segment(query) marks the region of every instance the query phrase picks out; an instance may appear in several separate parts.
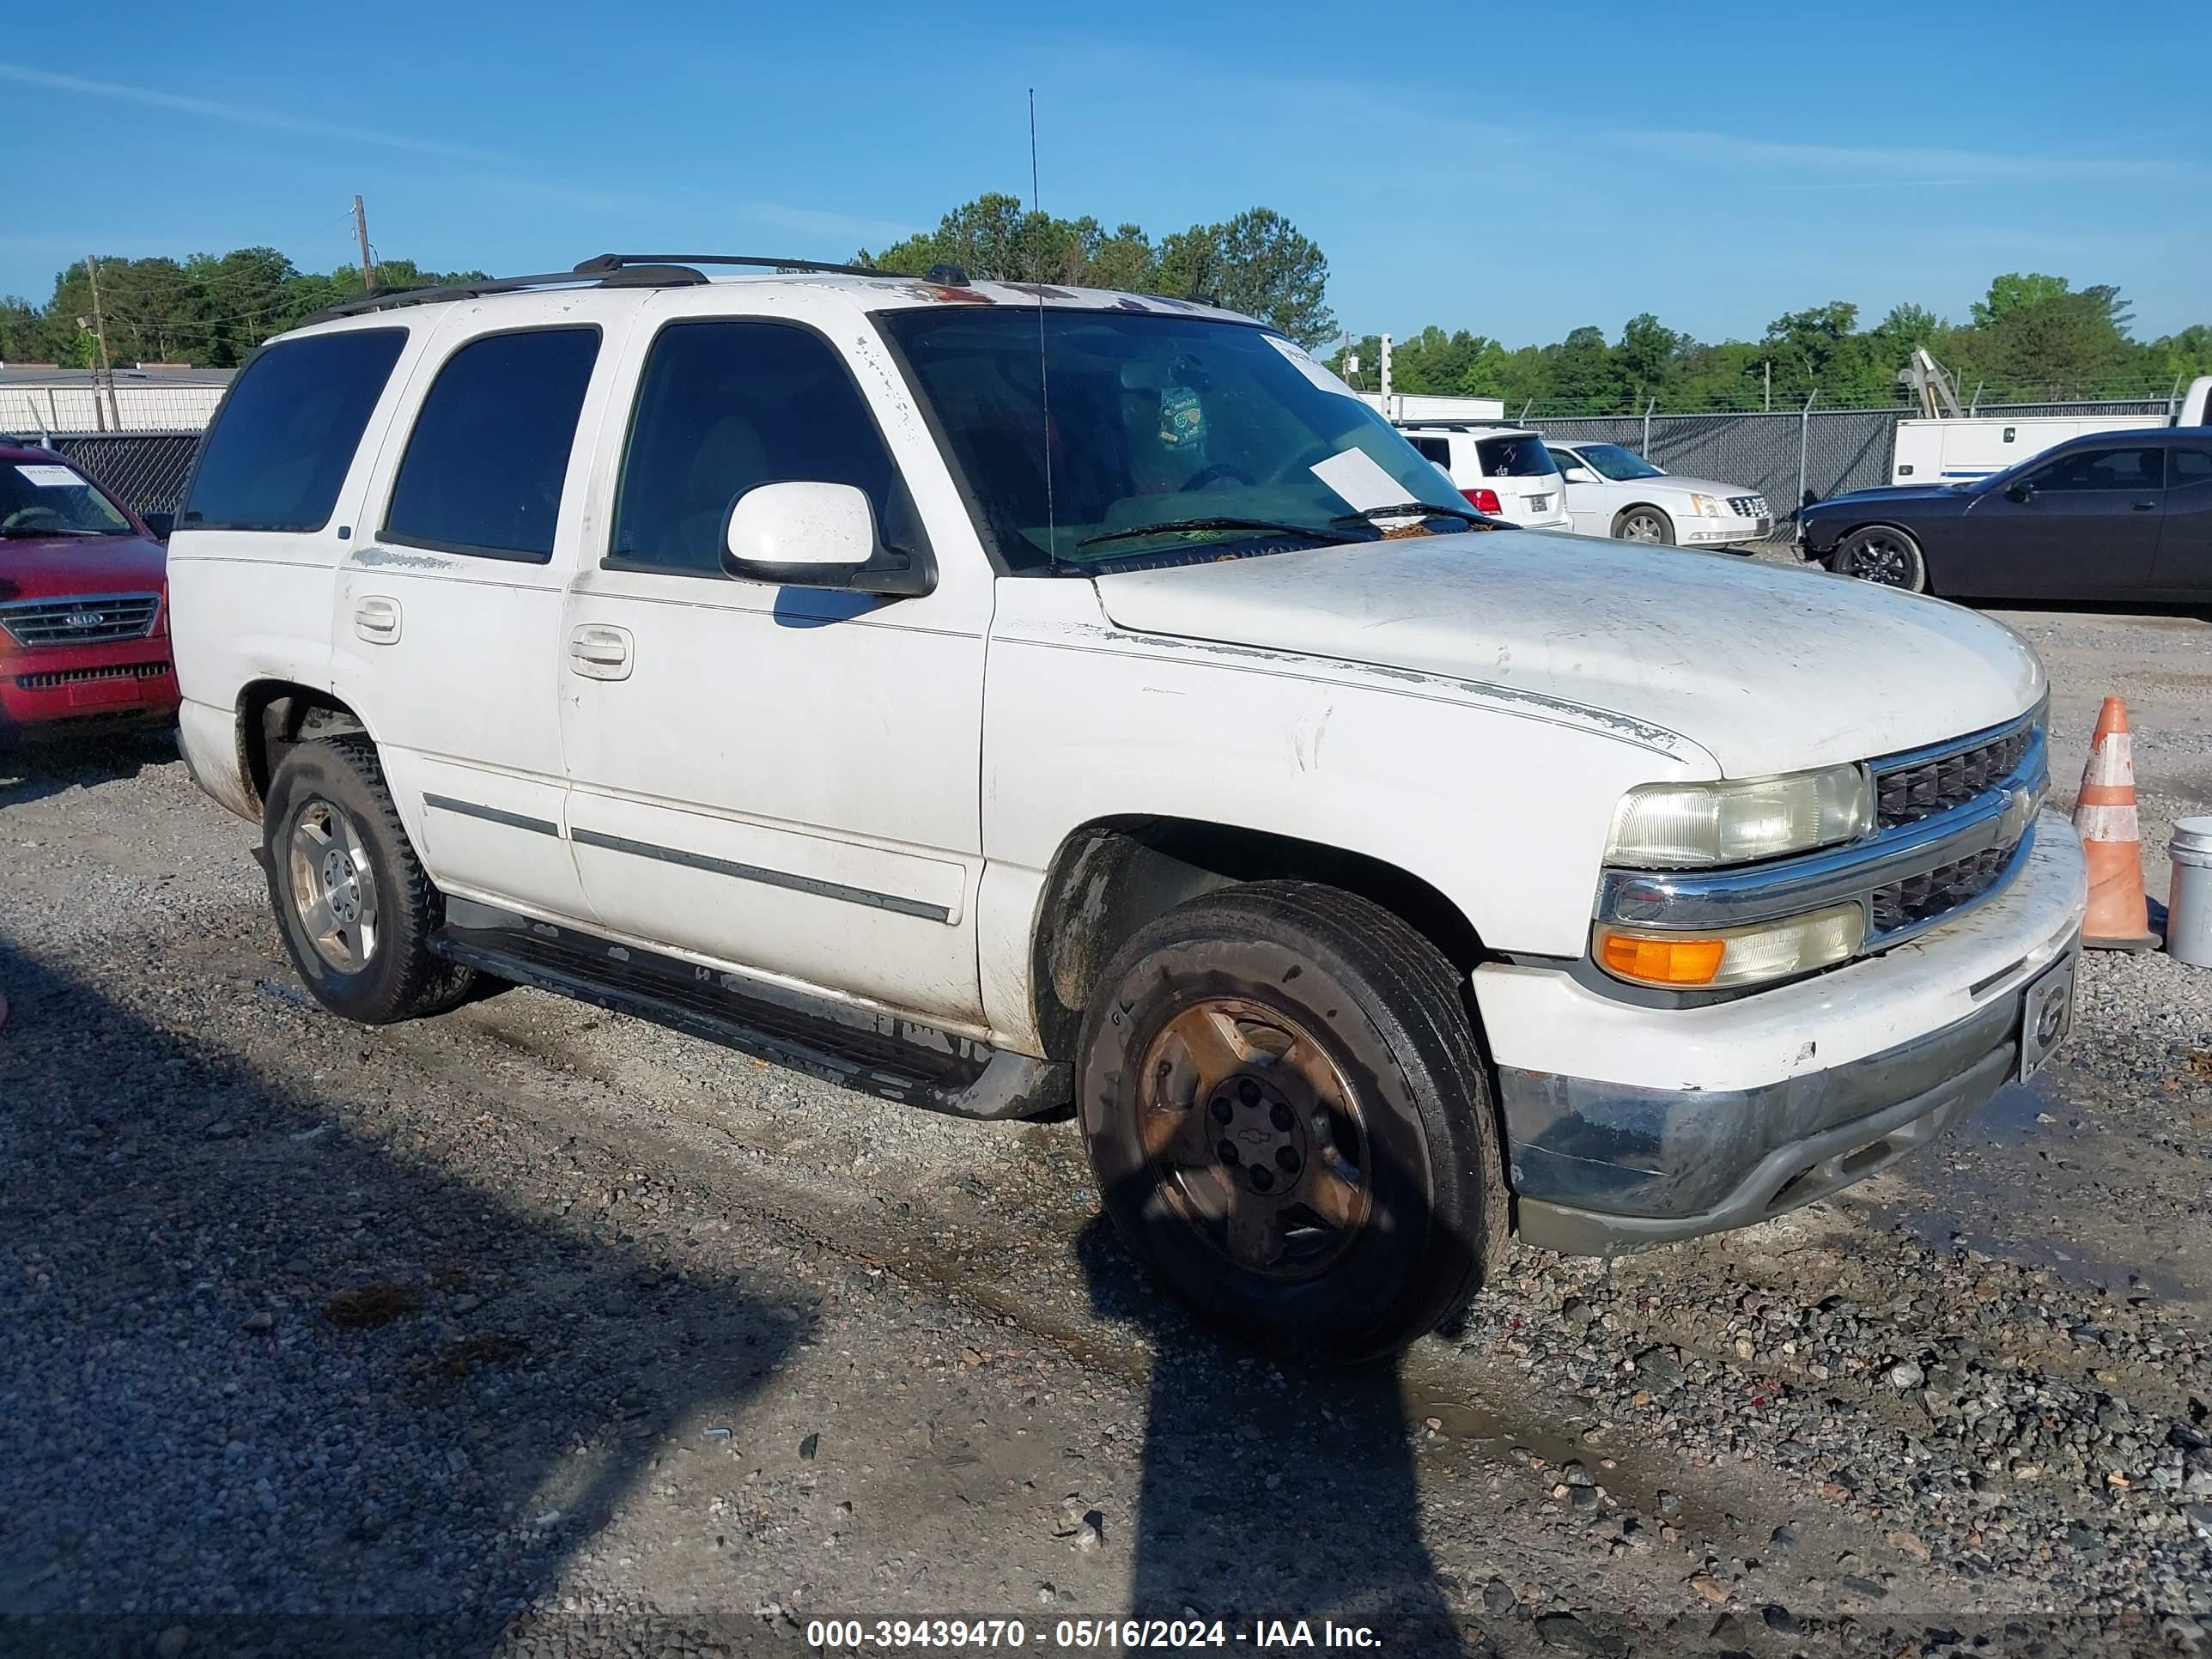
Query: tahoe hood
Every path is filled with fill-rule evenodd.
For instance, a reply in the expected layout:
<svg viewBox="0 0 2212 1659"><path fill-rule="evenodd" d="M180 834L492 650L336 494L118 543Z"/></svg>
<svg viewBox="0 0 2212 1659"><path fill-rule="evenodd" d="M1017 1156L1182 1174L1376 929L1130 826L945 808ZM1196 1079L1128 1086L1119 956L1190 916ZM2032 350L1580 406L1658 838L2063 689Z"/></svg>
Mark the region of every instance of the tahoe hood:
<svg viewBox="0 0 2212 1659"><path fill-rule="evenodd" d="M1758 776L1898 752L1998 724L2019 715L2044 695L2044 670L2027 642L2005 627L1954 605L1811 570L1750 563L1722 554L1644 550L1604 539L1497 531L1367 543L1097 576L1095 586L1114 623L1136 632L1302 653L1492 686L1510 696L1561 702L1664 728L1707 750L1728 777ZM1474 753L1439 763L1480 765Z"/></svg>

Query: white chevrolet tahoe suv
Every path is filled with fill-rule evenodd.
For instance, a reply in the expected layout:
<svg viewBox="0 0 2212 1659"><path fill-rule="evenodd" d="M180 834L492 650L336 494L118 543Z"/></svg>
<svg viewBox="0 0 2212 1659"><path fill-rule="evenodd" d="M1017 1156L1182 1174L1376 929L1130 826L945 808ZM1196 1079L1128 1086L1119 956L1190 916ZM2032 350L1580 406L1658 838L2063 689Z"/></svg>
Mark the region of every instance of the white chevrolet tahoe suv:
<svg viewBox="0 0 2212 1659"><path fill-rule="evenodd" d="M556 276L366 297L270 343L240 372L205 441L169 553L184 755L207 793L258 823L276 924L309 990L332 1012L372 1024L438 1012L483 980L532 984L638 1013L887 1098L987 1119L1075 1109L1113 1219L1176 1293L1246 1335L1311 1354L1367 1355L1400 1347L1454 1311L1501 1258L1508 1239L1598 1254L1754 1222L1836 1189L1931 1138L2040 1060L2065 1030L2085 880L2069 824L2044 815L2045 676L2018 635L1962 608L1841 579L1495 528L1470 516L1432 465L1296 344L1242 316L1136 295L830 271L709 282L693 265L606 255Z"/></svg>

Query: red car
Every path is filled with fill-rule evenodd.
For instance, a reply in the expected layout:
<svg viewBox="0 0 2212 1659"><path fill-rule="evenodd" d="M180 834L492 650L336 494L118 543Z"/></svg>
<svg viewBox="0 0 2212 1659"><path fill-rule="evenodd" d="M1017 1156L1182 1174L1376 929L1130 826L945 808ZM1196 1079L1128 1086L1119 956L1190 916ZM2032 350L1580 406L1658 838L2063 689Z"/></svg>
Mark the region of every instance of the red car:
<svg viewBox="0 0 2212 1659"><path fill-rule="evenodd" d="M180 698L169 648L164 550L154 531L59 453L0 439L0 750L21 740L173 721Z"/></svg>

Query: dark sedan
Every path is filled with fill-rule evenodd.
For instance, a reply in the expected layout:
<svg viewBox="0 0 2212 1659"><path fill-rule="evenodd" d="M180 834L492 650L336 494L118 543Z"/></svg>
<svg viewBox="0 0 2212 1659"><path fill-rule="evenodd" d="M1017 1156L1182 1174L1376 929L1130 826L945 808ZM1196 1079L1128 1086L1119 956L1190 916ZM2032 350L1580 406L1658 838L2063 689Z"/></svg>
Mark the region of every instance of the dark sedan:
<svg viewBox="0 0 2212 1659"><path fill-rule="evenodd" d="M2191 601L2212 598L2212 427L2097 433L2069 441L1990 477L1942 487L1875 489L1807 505L1799 514L1800 556L1842 574L1949 597L2126 599Z"/></svg>

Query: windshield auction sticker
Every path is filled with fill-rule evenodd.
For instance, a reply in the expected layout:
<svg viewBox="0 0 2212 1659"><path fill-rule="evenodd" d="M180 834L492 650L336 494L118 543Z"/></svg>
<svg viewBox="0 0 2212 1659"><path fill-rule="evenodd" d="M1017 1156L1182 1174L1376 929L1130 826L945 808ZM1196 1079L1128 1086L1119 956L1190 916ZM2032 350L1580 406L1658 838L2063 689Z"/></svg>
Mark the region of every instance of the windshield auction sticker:
<svg viewBox="0 0 2212 1659"><path fill-rule="evenodd" d="M1409 489L1363 449L1353 447L1340 452L1310 469L1316 477L1347 502L1355 512L1401 504L1407 500Z"/></svg>
<svg viewBox="0 0 2212 1659"><path fill-rule="evenodd" d="M67 488L85 487L87 481L68 466L52 464L18 464L15 470L30 483L43 488Z"/></svg>
<svg viewBox="0 0 2212 1659"><path fill-rule="evenodd" d="M1320 390L1334 395L1356 398L1357 395L1346 383L1296 344L1279 336L1263 333L1261 337L1298 370L1304 377Z"/></svg>

